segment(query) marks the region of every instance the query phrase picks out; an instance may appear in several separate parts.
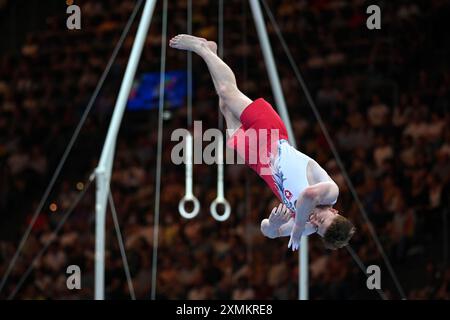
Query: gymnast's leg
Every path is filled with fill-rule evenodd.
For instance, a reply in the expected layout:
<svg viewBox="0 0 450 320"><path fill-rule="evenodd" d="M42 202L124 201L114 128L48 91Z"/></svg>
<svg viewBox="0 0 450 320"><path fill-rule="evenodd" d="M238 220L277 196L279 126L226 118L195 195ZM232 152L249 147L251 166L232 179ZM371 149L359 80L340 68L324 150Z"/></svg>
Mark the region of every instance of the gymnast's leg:
<svg viewBox="0 0 450 320"><path fill-rule="evenodd" d="M228 133L229 133L230 137L241 125L240 119L236 118L230 110L225 104L224 100L219 96L219 108L225 119L227 128L230 129ZM212 52L217 55L217 45L215 42L211 41L207 41L207 45ZM212 74L211 76L215 87L217 87L217 83Z"/></svg>
<svg viewBox="0 0 450 320"><path fill-rule="evenodd" d="M228 125L232 125L230 129L235 128L238 120L240 126L240 116L243 111L252 101L238 89L235 76L230 67L223 62L223 60L218 57L215 51L217 47L212 42L205 39L187 35L178 35L170 40L170 47L182 50L188 50L194 52L200 56L206 63L213 80L214 85L218 96L219 94L221 110L224 115ZM229 117L230 112L234 118Z"/></svg>

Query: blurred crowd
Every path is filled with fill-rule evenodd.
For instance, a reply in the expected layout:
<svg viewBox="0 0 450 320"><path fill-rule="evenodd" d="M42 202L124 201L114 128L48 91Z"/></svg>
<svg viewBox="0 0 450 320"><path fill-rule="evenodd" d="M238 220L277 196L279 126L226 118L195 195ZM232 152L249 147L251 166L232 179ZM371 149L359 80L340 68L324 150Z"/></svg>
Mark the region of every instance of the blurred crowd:
<svg viewBox="0 0 450 320"><path fill-rule="evenodd" d="M450 270L448 266L448 248L450 165L450 93L449 44L444 34L450 11L449 1L378 1L382 14L382 30L366 29L366 2L361 0L267 1L280 26L289 47L307 82L321 115L365 210L408 298L413 299L450 299ZM30 31L19 52L4 52L0 56L0 275L4 274L51 178L133 8L135 1L76 1L82 11L82 30L70 31L65 28L66 14L46 17L46 29ZM262 237L258 224L277 203L270 190L254 172L242 165L226 166L226 196L232 207L231 218L223 223L216 222L209 213L209 205L216 195L216 166L194 165L194 192L201 202L201 212L195 219L185 220L178 214L178 203L184 194L184 167L172 164L170 134L175 128L186 127L186 107L172 109L168 105L165 120L156 290L158 299L296 299L298 290L298 255L287 250L287 238L272 240ZM95 226L95 188L87 182L97 162L134 37L128 36L49 197L39 212L39 216L0 296L7 299L30 266L32 270L14 297L20 299L92 299L94 290ZM118 139L111 188L125 247L136 298L146 299L150 296L154 229L155 175L157 136L157 110L126 112ZM272 26L267 24L299 149L314 158L325 168L340 187L340 197L336 207L358 227L350 246L365 265L380 265L382 272L382 288L389 299L401 298L355 200L279 44ZM239 87L252 99L262 97L274 104L250 9L246 1L227 0L224 12L224 59L235 72ZM367 289L365 276L346 249L327 251L317 236L310 236L310 299L379 299L377 292ZM129 299L130 294L112 218L108 210L106 241L106 299ZM194 119L203 121L203 128L217 127L218 102L207 68L198 57L194 57ZM137 73L159 71L161 42L161 4L159 0ZM193 10L194 34L217 41L217 1L195 0ZM168 37L186 32L186 1L169 1ZM82 290L67 290L66 267L78 264L82 275ZM185 70L186 53L168 49L166 70ZM87 191L57 235L53 231L80 194ZM38 259L33 260L50 239L52 243Z"/></svg>

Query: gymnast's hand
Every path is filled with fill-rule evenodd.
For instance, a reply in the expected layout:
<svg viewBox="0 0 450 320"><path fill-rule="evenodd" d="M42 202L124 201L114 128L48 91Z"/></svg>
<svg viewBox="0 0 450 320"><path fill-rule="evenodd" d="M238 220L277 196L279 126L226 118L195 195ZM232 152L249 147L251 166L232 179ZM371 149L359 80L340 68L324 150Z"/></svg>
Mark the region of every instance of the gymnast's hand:
<svg viewBox="0 0 450 320"><path fill-rule="evenodd" d="M284 204L280 203L277 207L274 207L269 217L269 220L270 226L277 229L282 225L288 222L291 217L291 212Z"/></svg>
<svg viewBox="0 0 450 320"><path fill-rule="evenodd" d="M294 224L294 226L292 229L289 242L288 247L292 249L292 251L295 251L299 249L301 236L303 232L303 227L302 229L300 225Z"/></svg>

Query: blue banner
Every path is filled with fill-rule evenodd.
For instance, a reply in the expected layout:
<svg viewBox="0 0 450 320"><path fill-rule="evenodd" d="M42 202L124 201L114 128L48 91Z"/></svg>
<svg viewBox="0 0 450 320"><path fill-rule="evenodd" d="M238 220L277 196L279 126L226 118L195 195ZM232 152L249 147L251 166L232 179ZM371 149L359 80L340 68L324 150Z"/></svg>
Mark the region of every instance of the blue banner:
<svg viewBox="0 0 450 320"><path fill-rule="evenodd" d="M158 106L159 100L160 76L160 72L153 72L151 73L144 73L139 78L134 81L128 100L127 107L128 110L147 110L159 107ZM187 94L187 71L171 71L165 73L165 101L169 108L176 108L183 105Z"/></svg>

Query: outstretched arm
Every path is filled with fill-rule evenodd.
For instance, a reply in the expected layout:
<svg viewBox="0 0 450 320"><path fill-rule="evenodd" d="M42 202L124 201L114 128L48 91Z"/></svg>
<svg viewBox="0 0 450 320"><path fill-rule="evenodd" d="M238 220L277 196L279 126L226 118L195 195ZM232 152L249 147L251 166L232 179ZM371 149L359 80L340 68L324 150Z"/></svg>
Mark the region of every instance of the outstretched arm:
<svg viewBox="0 0 450 320"><path fill-rule="evenodd" d="M320 182L305 189L300 196L297 202L295 224L292 230L290 240L288 246L290 248L294 251L299 248L300 239L310 215L314 208L319 205L333 205L337 199L339 191L337 185L332 181L328 181L326 182Z"/></svg>

